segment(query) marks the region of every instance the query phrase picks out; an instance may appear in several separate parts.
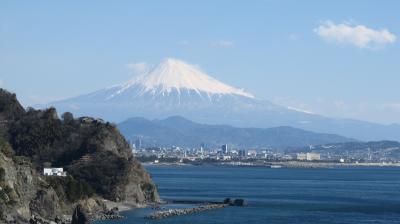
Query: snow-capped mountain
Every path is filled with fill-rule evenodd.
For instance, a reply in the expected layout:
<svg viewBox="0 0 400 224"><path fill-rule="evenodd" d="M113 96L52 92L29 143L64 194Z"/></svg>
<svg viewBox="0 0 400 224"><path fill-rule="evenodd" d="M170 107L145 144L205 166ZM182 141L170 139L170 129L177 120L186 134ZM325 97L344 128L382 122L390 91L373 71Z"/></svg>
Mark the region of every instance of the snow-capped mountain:
<svg viewBox="0 0 400 224"><path fill-rule="evenodd" d="M106 88L100 90L89 94L53 103L51 105L55 106L62 111L72 111L80 115L87 114L102 117L116 121L120 121L129 117L136 116L143 116L147 118L161 118L176 115L188 116L190 118L196 117L198 121L208 122L210 117L217 117L222 116L228 118L228 116L233 110L239 112L246 108L267 107L279 107L270 103L258 101L253 95L241 89L230 86L221 82L206 74L194 65L189 64L177 59L168 58L147 72L136 76L124 83Z"/></svg>
<svg viewBox="0 0 400 224"><path fill-rule="evenodd" d="M45 106L55 106L60 112L70 111L79 116L89 115L103 118L112 121L119 122L128 118L141 116L150 119L160 119L172 116L179 115L200 123L219 124L227 124L240 127L255 127L264 128L280 126L290 126L318 132L337 134L363 140L374 140L387 139L400 140L400 126L396 125L388 126L354 120L332 119L302 111L277 105L265 100L259 99L244 90L227 85L211 77L197 67L177 59L168 58L147 72L136 76L124 83L110 87L88 94L52 103Z"/></svg>
<svg viewBox="0 0 400 224"><path fill-rule="evenodd" d="M135 90L135 95L144 95L147 93L154 95L160 95L164 96L172 94L173 92L177 92L177 97L183 92L193 92L201 96L210 96L215 94L219 95L230 94L253 98L254 96L240 89L235 88L225 84L207 75L194 66L176 59L168 58L148 73L145 73L133 78L127 82L121 85L119 85L113 88L114 93L105 99L108 100L122 96L125 94L133 94L129 91Z"/></svg>

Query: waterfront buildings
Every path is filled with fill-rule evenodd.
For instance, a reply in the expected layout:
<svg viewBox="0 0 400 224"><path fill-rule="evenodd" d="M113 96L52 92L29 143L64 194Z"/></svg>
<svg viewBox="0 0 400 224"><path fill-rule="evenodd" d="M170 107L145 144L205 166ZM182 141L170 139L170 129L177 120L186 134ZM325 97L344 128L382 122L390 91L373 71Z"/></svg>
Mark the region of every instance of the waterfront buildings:
<svg viewBox="0 0 400 224"><path fill-rule="evenodd" d="M383 149L379 151L373 151L369 152L361 149L357 151L339 150L332 152L325 149L320 150L316 149L310 149L300 150L292 149L287 151L265 147L256 149L249 149L237 148L234 146L221 145L217 146L204 148L200 146L195 148L171 146L173 147L142 147L139 149L135 149L135 156L141 160L154 162L154 160L159 160L160 163L164 162L195 161L199 162L206 161L228 161L232 162L263 161L269 162L284 161L291 161L296 160L300 162L303 161L322 161L329 162L350 163L361 162L359 163L370 162L391 162L393 163L400 162L400 149L398 154L394 154L396 149Z"/></svg>
<svg viewBox="0 0 400 224"><path fill-rule="evenodd" d="M316 153L298 153L297 156L297 160L302 160L311 161L320 160L321 158L320 154Z"/></svg>

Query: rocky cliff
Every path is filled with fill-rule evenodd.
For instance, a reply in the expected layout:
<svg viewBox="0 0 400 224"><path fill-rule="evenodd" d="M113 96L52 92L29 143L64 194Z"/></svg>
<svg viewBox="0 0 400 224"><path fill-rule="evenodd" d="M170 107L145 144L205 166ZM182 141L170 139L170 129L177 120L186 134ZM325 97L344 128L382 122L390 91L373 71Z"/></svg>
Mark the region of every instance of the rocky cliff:
<svg viewBox="0 0 400 224"><path fill-rule="evenodd" d="M33 216L38 216L51 220L66 214L71 214L77 203L84 205L89 212L101 211L105 209L104 199L136 205L141 205L159 200L156 188L149 175L133 156L129 145L113 124L97 119L86 117L75 119L71 113L63 113L62 120L58 118L56 110L52 108L44 110L24 109L17 100L15 95L0 88L0 222L10 222L25 223ZM41 175L44 167L63 167L67 172L67 177L50 177Z"/></svg>

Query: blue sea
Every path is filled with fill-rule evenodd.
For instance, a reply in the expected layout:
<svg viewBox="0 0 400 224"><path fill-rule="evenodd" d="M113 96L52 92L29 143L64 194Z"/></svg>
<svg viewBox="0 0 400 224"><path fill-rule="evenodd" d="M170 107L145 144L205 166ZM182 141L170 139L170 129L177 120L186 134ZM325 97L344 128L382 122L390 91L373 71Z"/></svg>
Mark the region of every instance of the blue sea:
<svg viewBox="0 0 400 224"><path fill-rule="evenodd" d="M116 221L97 222L100 223L158 223L162 224L179 223L191 224L246 223L266 223L271 224L296 223L303 224L310 223L327 224L352 223L356 224L367 223L400 223L400 168L385 168L381 167L313 169L274 169L262 167L232 167L210 166L146 166L158 188L160 196L165 199L205 200L220 201L227 197L234 198L244 198L250 204L246 207L230 207L187 216L174 217L162 220L147 220L143 217L154 210L148 209L139 209L125 213L127 219ZM181 207L186 205L168 205L167 207Z"/></svg>

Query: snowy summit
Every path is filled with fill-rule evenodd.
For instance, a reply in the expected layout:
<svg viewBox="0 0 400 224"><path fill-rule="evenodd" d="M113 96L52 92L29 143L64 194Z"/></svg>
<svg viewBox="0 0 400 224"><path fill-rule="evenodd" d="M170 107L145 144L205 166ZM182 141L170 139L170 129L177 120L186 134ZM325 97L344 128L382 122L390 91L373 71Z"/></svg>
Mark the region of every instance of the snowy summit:
<svg viewBox="0 0 400 224"><path fill-rule="evenodd" d="M170 93L175 91L179 94L184 91L192 91L197 93L200 95L204 94L208 95L219 94L217 95L231 94L254 98L253 94L248 93L243 90L225 84L204 73L195 66L180 60L171 58L167 58L154 68L147 72L134 77L130 80L118 86L114 86L115 92L108 97L109 100L119 95L124 93L133 88L140 89L139 94L151 93L153 95L169 95Z"/></svg>
<svg viewBox="0 0 400 224"><path fill-rule="evenodd" d="M298 108L280 106L265 100L256 98L243 90L225 84L213 78L202 71L198 67L176 59L168 58L147 72L136 76L125 83L68 99L51 103L45 107L52 106L58 109L60 113L70 111L76 116L88 116L99 117L116 122L120 122L133 117L143 117L149 119L162 119L172 116L181 116L199 123L212 124L226 124L241 127L254 127L261 128L283 126L289 126L318 132L339 134L357 139L372 139L377 140L388 137L398 140L400 127L394 126L383 126L357 121L326 118Z"/></svg>

